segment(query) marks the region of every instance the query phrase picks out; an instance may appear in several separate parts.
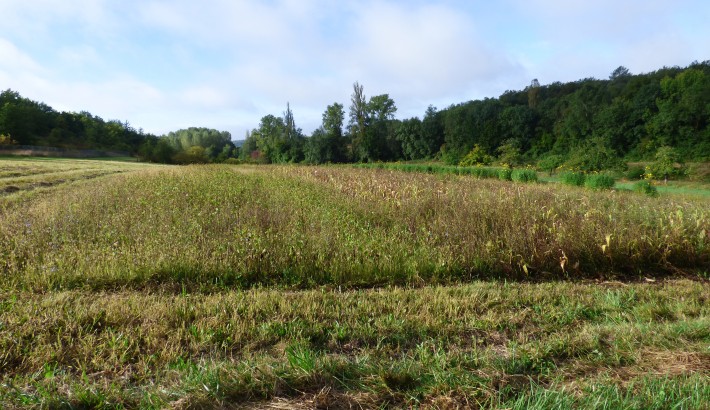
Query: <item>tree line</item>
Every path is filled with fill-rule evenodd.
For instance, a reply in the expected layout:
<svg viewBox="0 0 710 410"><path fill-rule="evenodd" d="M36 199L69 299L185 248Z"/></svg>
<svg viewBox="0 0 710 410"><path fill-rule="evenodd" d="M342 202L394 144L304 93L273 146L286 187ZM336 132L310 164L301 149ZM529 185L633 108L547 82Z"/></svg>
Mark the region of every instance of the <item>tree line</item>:
<svg viewBox="0 0 710 410"><path fill-rule="evenodd" d="M18 92L9 89L0 93L0 145L21 145L44 146L75 150L123 151L147 161L163 163L194 163L221 162L239 155L229 132L203 128L191 128L168 133L162 136L157 136L135 128L126 121L105 120L88 112L59 112L44 103L34 101L21 96Z"/></svg>
<svg viewBox="0 0 710 410"><path fill-rule="evenodd" d="M588 78L573 82L542 85L536 80L522 90L504 92L501 96L455 104L440 110L430 105L421 118L396 119L397 106L387 93L366 98L364 86L355 82L347 111L344 104L335 102L324 109L321 125L308 136L297 126L289 103L282 115L265 115L238 148L232 141L229 133L203 128L189 128L158 137L133 128L127 122L105 121L86 112L76 113L57 112L47 105L29 100L9 89L0 94L0 139L25 144L87 149L125 150L153 162L180 163L232 161L265 163L326 163L439 159L445 163L469 165L496 162L513 166L530 162L549 170L564 164L583 170L595 170L622 166L623 161L648 160L670 149L680 158L699 161L710 161L710 60L685 67L665 67L653 72L633 75L623 66L614 70L607 79Z"/></svg>
<svg viewBox="0 0 710 410"><path fill-rule="evenodd" d="M633 75L623 66L616 69L604 80L589 78L573 82L542 85L535 79L523 90L505 92L499 97L461 103L439 110L430 105L422 118L396 119L396 103L386 94L366 98L363 85L355 82L347 116L343 104L330 104L323 113L322 124L307 139L293 123L293 115L289 107L283 117L267 116L248 134L240 155L241 160L272 163L304 161L310 163L387 161L437 159L449 164L474 165L495 161L512 166L532 162L549 169L565 164L573 168L590 171L623 166L624 161L654 159L660 148L674 150L681 159L703 161L710 160L710 60L685 67L667 67L650 73Z"/></svg>

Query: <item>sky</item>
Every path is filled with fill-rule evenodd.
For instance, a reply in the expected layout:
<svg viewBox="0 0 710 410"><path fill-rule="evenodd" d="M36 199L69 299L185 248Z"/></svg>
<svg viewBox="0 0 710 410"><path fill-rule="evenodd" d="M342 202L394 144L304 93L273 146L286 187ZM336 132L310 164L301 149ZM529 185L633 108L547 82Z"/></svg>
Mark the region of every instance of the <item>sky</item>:
<svg viewBox="0 0 710 410"><path fill-rule="evenodd" d="M363 85L366 97L387 93L396 102L398 119L422 116L429 105L441 108L466 101L499 96L507 90L522 90L537 78L542 85L593 77L605 80L614 69L623 65L635 74L653 71L665 66L686 66L695 61L710 61L710 1L706 0L400 0L45 0L0 0L0 90L12 89L23 96L47 104L60 111L88 111L107 120L127 121L135 128L158 135L188 127L207 127L229 132L238 141L266 115L282 116L289 103L297 124L307 135L320 125L326 106L338 102L348 108L354 81Z"/></svg>

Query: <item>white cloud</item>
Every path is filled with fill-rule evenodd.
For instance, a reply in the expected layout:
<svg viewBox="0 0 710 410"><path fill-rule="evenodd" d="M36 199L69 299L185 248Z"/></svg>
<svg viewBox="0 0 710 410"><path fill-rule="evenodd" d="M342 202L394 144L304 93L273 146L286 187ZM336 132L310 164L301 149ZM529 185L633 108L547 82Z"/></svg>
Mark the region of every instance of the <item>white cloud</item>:
<svg viewBox="0 0 710 410"><path fill-rule="evenodd" d="M428 6L414 7L389 3L377 3L363 9L359 17L356 41L361 40L355 48L355 58L349 61L365 76L383 88L394 87L396 92L408 99L417 98L439 98L446 95L476 92L476 84L486 83L517 69L516 65L507 59L504 53L490 49L476 28L477 24L471 17L444 6Z"/></svg>
<svg viewBox="0 0 710 410"><path fill-rule="evenodd" d="M708 13L708 5L702 1L680 0L671 7L664 0L602 0L595 2L551 0L507 0L499 2L372 0L272 0L267 2L254 0L130 0L119 2L103 0L0 0L3 25L0 37L0 83L34 99L68 110L88 110L103 117L127 120L150 131L160 133L186 126L196 125L228 129L238 138L267 114L281 115L289 101L299 124L307 133L319 125L324 107L336 101L348 105L353 81L363 83L367 96L389 93L399 107L399 118L422 114L429 103L441 107L470 99L496 96L507 89L520 89L537 77L544 83L575 80L590 76L605 78L617 65L625 65L635 72L706 59L710 48L706 19L696 17Z"/></svg>
<svg viewBox="0 0 710 410"><path fill-rule="evenodd" d="M0 38L0 65L0 69L4 71L8 75L14 75L22 73L43 71L42 67L33 58L16 47L14 43L4 38Z"/></svg>

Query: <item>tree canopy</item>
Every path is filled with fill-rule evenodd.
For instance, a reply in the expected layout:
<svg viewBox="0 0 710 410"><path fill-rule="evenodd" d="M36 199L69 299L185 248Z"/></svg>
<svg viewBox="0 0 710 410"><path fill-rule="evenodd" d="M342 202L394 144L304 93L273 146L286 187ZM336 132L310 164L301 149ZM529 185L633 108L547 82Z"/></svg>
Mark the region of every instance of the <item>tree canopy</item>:
<svg viewBox="0 0 710 410"><path fill-rule="evenodd" d="M87 112L74 113L58 112L45 104L28 100L10 89L0 93L0 133L5 141L21 144L54 146L63 148L124 150L156 162L181 162L179 154L190 152L207 161L219 161L238 156L244 161L273 163L296 162L321 163L325 162L414 160L435 158L454 164L473 157L491 159L511 165L540 161L548 166L562 161L575 168L592 170L617 166L621 159L655 161L658 152L670 149L685 161L710 160L710 60L685 67L666 67L646 74L633 74L624 66L614 69L606 79L586 78L575 82L542 84L535 78L525 89L505 91L500 97L458 103L439 110L429 105L422 118L396 119L397 105L387 93L366 98L363 85L355 81L346 117L346 106L336 102L324 109L322 125L307 136L296 125L295 116L288 102L283 116L265 115L255 129L249 131L241 149L234 146L229 133L205 128L188 128L157 137L135 129L126 121L106 121Z"/></svg>

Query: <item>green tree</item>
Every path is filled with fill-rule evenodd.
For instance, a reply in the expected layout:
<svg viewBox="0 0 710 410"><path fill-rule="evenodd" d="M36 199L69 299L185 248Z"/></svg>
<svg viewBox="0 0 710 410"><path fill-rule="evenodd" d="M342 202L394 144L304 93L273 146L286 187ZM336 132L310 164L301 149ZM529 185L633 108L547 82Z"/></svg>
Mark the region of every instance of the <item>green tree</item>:
<svg viewBox="0 0 710 410"><path fill-rule="evenodd" d="M262 118L258 129L252 131L252 135L255 139L258 150L267 162L272 163L282 162L282 154L285 150L286 143L285 132L286 126L282 118L269 114Z"/></svg>
<svg viewBox="0 0 710 410"><path fill-rule="evenodd" d="M657 179L662 178L666 184L669 177L675 177L683 175L684 171L684 166L682 158L676 150L669 146L662 146L656 151L655 160L650 166L651 174Z"/></svg>
<svg viewBox="0 0 710 410"><path fill-rule="evenodd" d="M528 107L531 109L536 109L538 105L539 100L540 88L540 84L538 79L533 79L530 85L527 89L528 103Z"/></svg>
<svg viewBox="0 0 710 410"><path fill-rule="evenodd" d="M164 137L177 152L186 151L190 148L196 146L202 147L206 156L211 160L215 160L225 149L230 150L235 147L231 140L231 135L229 132L206 128L196 127L188 128L168 133Z"/></svg>
<svg viewBox="0 0 710 410"><path fill-rule="evenodd" d="M209 162L209 158L204 147L196 145L188 148L174 155L173 162L180 164L201 164Z"/></svg>
<svg viewBox="0 0 710 410"><path fill-rule="evenodd" d="M366 116L368 120L365 132L364 137L361 141L359 148L361 160L370 161L375 161L380 160L389 161L398 159L401 155L401 145L397 139L395 131L396 126L393 122L394 116L397 110L395 103L387 94L372 96L366 106Z"/></svg>
<svg viewBox="0 0 710 410"><path fill-rule="evenodd" d="M322 126L314 131L312 135L307 141L305 147L305 158L306 162L316 164L330 162L342 162L346 160L346 140L343 135L344 108L342 104L335 103L328 106L322 117Z"/></svg>
<svg viewBox="0 0 710 410"><path fill-rule="evenodd" d="M511 167L517 166L522 162L522 158L519 141L516 139L507 139L497 150L499 154L498 158L498 162L504 165Z"/></svg>
<svg viewBox="0 0 710 410"><path fill-rule="evenodd" d="M587 172L607 170L624 170L627 166L604 138L597 137L586 140L571 150L569 158L565 164L572 169Z"/></svg>
<svg viewBox="0 0 710 410"><path fill-rule="evenodd" d="M542 158L538 162L538 167L543 170L548 172L549 175L552 176L555 170L559 167L565 162L565 158L561 155L552 154Z"/></svg>
<svg viewBox="0 0 710 410"><path fill-rule="evenodd" d="M435 156L440 151L442 146L445 142L442 121L442 116L438 110L433 106L429 105L422 120L421 127L421 140L416 144L419 148L419 158L430 158Z"/></svg>
<svg viewBox="0 0 710 410"><path fill-rule="evenodd" d="M351 104L349 110L349 131L352 141L352 158L356 160L362 160L361 148L366 138L366 130L368 123L368 109L363 86L356 81L353 85L353 92L351 96Z"/></svg>
<svg viewBox="0 0 710 410"><path fill-rule="evenodd" d="M396 137L400 142L404 157L411 160L416 159L425 158L430 155L428 146L422 135L422 122L417 118L403 120L399 123L395 132Z"/></svg>
<svg viewBox="0 0 710 410"><path fill-rule="evenodd" d="M706 157L710 155L710 141L706 138L710 117L710 74L699 68L690 68L673 77L668 76L661 80L661 97L657 99L658 113L649 122L649 133L661 145L673 146L679 148L690 156Z"/></svg>

